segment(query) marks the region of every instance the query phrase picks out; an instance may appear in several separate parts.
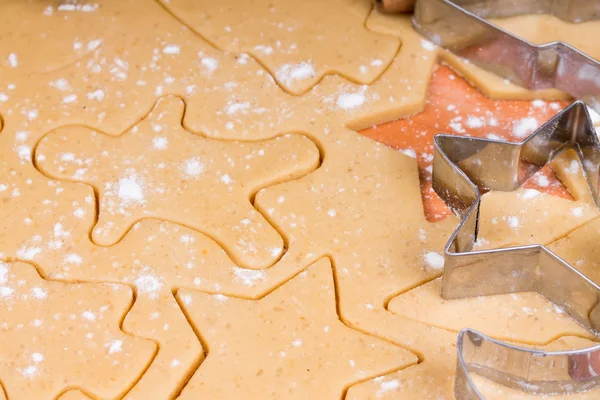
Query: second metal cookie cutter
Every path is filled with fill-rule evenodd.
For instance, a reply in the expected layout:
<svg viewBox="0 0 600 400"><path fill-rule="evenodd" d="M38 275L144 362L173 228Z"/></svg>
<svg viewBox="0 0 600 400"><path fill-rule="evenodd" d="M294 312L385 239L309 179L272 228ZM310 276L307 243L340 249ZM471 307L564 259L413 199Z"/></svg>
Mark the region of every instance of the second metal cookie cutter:
<svg viewBox="0 0 600 400"><path fill-rule="evenodd" d="M462 220L446 244L442 291L442 297L447 299L533 291L539 293L559 307L596 336L600 338L600 287L552 252L540 245L473 251L479 228L480 189L508 191L514 190L557 155L567 149L574 149L579 156L594 202L600 207L599 167L600 163L600 144L584 103L577 101L551 119L521 143L448 135L437 135L434 140L433 188ZM576 351L549 352L518 347L495 340L472 330L462 330L459 335L457 346L458 356L455 383L455 395L458 400L484 400L470 374L474 373L518 390L541 394L573 393L600 387L600 376L594 373L586 377L576 376L572 371L583 368L592 371L595 366L600 372L600 346ZM523 164L528 164L528 176L518 173Z"/></svg>
<svg viewBox="0 0 600 400"><path fill-rule="evenodd" d="M536 90L550 88L557 88L584 102L600 113L600 63L564 42L555 42L539 45L535 45L512 34L489 22L484 18L505 17L526 14L551 14L568 22L581 22L600 18L600 0L417 0L413 23L416 30L434 43L443 47L485 69L528 89Z"/></svg>

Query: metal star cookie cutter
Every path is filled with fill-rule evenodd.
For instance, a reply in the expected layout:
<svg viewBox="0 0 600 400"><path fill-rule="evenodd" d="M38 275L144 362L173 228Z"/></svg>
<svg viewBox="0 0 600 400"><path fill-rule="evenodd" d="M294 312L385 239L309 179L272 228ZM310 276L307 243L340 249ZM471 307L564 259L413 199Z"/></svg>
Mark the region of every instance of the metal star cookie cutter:
<svg viewBox="0 0 600 400"><path fill-rule="evenodd" d="M505 17L527 14L551 14L567 22L581 22L600 18L600 0L417 0L413 22L416 30L434 43L443 47L463 58L520 86L533 90L552 88L559 89L584 102L600 113L600 63L573 47L563 42L555 42L539 45L535 45L512 34L485 20L484 18Z"/></svg>
<svg viewBox="0 0 600 400"><path fill-rule="evenodd" d="M442 289L442 297L448 299L535 291L556 305L595 335L600 338L600 286L592 281L542 245L534 245L488 250L472 250L477 239L481 197L480 189L507 191L514 190L557 155L567 149L574 149L579 157L595 204L600 207L600 144L584 102L577 101L548 121L524 141L518 143L441 134L434 137L433 188L444 201L462 219L446 244ZM458 357L455 382L455 395L457 400L483 400L484 396L477 389L471 375L475 373L507 386L523 391L540 394L572 393L600 387L600 376L594 372L587 378L577 377L574 371L582 368L593 372L594 366L600 371L600 346L574 351L550 352L515 346L495 340L477 332L467 329L460 332L457 344ZM598 364L591 365L597 357Z"/></svg>

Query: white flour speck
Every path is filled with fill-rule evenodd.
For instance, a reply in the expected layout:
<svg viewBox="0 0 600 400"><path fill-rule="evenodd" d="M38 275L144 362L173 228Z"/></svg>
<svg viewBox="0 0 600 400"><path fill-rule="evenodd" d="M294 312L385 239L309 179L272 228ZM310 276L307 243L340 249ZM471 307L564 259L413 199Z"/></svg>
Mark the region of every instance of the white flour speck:
<svg viewBox="0 0 600 400"><path fill-rule="evenodd" d="M421 39L421 47L426 50L428 51L432 51L436 49L436 46L431 42L427 40L423 39Z"/></svg>
<svg viewBox="0 0 600 400"><path fill-rule="evenodd" d="M23 376L27 378L31 378L37 374L37 368L34 366L28 366L22 370L22 372Z"/></svg>
<svg viewBox="0 0 600 400"><path fill-rule="evenodd" d="M243 269L238 267L234 267L233 270L235 275L235 279L241 282L245 285L250 286L254 286L257 282L265 279L264 271L257 270Z"/></svg>
<svg viewBox="0 0 600 400"><path fill-rule="evenodd" d="M82 317L87 320L90 321L94 321L96 318L96 314L90 311L85 311L82 313Z"/></svg>
<svg viewBox="0 0 600 400"><path fill-rule="evenodd" d="M398 380L391 380L391 381L384 382L386 381L381 382L379 390L375 393L377 397L381 397L386 393L397 389L401 386Z"/></svg>
<svg viewBox="0 0 600 400"><path fill-rule="evenodd" d="M140 292L147 293L155 295L160 290L162 286L162 282L156 277L152 275L139 275L134 282L134 283Z"/></svg>
<svg viewBox="0 0 600 400"><path fill-rule="evenodd" d="M172 44L165 46L162 50L164 54L179 54L180 52L180 47L179 45Z"/></svg>
<svg viewBox="0 0 600 400"><path fill-rule="evenodd" d="M542 108L546 106L546 102L538 99L539 100L536 100L532 101L532 106L536 108Z"/></svg>
<svg viewBox="0 0 600 400"><path fill-rule="evenodd" d="M225 184L230 184L232 181L231 177L227 174L225 174L221 176L221 182L223 182Z"/></svg>
<svg viewBox="0 0 600 400"><path fill-rule="evenodd" d="M415 150L411 149L404 149L406 150L401 150L399 151L406 155L412 158L416 158L417 155L416 154Z"/></svg>
<svg viewBox="0 0 600 400"><path fill-rule="evenodd" d="M32 295L36 298L42 300L46 299L48 294L47 293L45 290L39 287L35 287L31 289Z"/></svg>
<svg viewBox="0 0 600 400"><path fill-rule="evenodd" d="M273 53L273 49L271 46L263 45L258 45L254 47L254 49L266 55L269 55Z"/></svg>
<svg viewBox="0 0 600 400"><path fill-rule="evenodd" d="M32 260L42 251L41 248L32 246L31 247L23 246L17 251L17 257L22 259L25 260Z"/></svg>
<svg viewBox="0 0 600 400"><path fill-rule="evenodd" d="M120 179L118 183L118 195L121 200L127 202L134 201L138 202L144 200L143 191L141 185L132 177Z"/></svg>
<svg viewBox="0 0 600 400"><path fill-rule="evenodd" d="M512 133L515 137L520 138L524 138L531 134L538 128L539 124L535 118L531 117L525 117L516 122L513 126Z"/></svg>
<svg viewBox="0 0 600 400"><path fill-rule="evenodd" d="M574 174L578 173L579 169L579 164L576 160L572 160L568 168L566 168L566 171L572 174Z"/></svg>
<svg viewBox="0 0 600 400"><path fill-rule="evenodd" d="M423 257L426 263L430 268L437 269L442 269L444 266L445 261L444 257L440 254L436 252L432 251L425 253Z"/></svg>
<svg viewBox="0 0 600 400"><path fill-rule="evenodd" d="M215 59L210 57L205 57L201 59L201 63L208 71L212 72L216 70L218 68L219 64L218 60Z"/></svg>
<svg viewBox="0 0 600 400"><path fill-rule="evenodd" d="M105 346L108 347L108 352L109 354L120 353L122 350L122 340L114 340L112 341Z"/></svg>
<svg viewBox="0 0 600 400"><path fill-rule="evenodd" d="M583 215L583 211L582 207L576 207L571 210L573 215L573 216L578 217L582 217Z"/></svg>
<svg viewBox="0 0 600 400"><path fill-rule="evenodd" d="M101 101L104 99L105 93L102 89L96 89L95 91L87 93L87 95L88 99L92 100L96 100Z"/></svg>
<svg viewBox="0 0 600 400"><path fill-rule="evenodd" d="M187 175L194 177L196 177L202 174L204 170L204 166L199 157L193 157L195 158L191 158L184 161L184 170Z"/></svg>
<svg viewBox="0 0 600 400"><path fill-rule="evenodd" d="M313 64L309 62L304 61L297 64L285 64L280 67L276 72L276 76L278 80L285 84L289 84L295 81L310 78L315 76L315 72Z"/></svg>
<svg viewBox="0 0 600 400"><path fill-rule="evenodd" d="M63 78L60 78L52 82L50 82L50 85L62 91L68 90L70 87L70 86L67 80Z"/></svg>
<svg viewBox="0 0 600 400"><path fill-rule="evenodd" d="M188 305L187 306L191 305L192 301L192 297L190 294L186 293L180 293L179 296L184 305ZM220 295L213 295L213 299L214 298Z"/></svg>
<svg viewBox="0 0 600 400"><path fill-rule="evenodd" d="M166 137L162 136L158 136L153 138L152 143L153 148L159 150L163 150L167 148L168 146L168 140Z"/></svg>
<svg viewBox="0 0 600 400"><path fill-rule="evenodd" d="M341 108L346 110L355 108L360 106L364 103L366 99L364 95L360 93L346 93L339 95L336 102L337 106Z"/></svg>
<svg viewBox="0 0 600 400"><path fill-rule="evenodd" d="M545 187L549 186L550 183L548 178L544 175L540 175L536 177L536 183L541 187Z"/></svg>
<svg viewBox="0 0 600 400"><path fill-rule="evenodd" d="M540 193L540 192L534 189L526 189L519 193L519 197L520 197L523 199L531 199L537 197Z"/></svg>
<svg viewBox="0 0 600 400"><path fill-rule="evenodd" d="M65 104L67 104L75 102L77 99L77 95L75 94L71 94L64 97L63 96L62 102Z"/></svg>
<svg viewBox="0 0 600 400"><path fill-rule="evenodd" d="M507 222L508 226L512 229L516 229L519 228L520 224L520 221L518 217L514 216L510 216L507 218Z"/></svg>
<svg viewBox="0 0 600 400"><path fill-rule="evenodd" d="M94 40L90 40L92 41L88 42L87 49L91 51L96 49L102 42L102 40L100 39L96 39Z"/></svg>
<svg viewBox="0 0 600 400"><path fill-rule="evenodd" d="M79 255L74 253L70 253L65 256L64 261L71 264L76 264L78 265L82 263L82 257Z"/></svg>
<svg viewBox="0 0 600 400"><path fill-rule="evenodd" d="M0 261L0 284L4 284L8 282L8 274L9 270L8 269L8 265L4 262Z"/></svg>
<svg viewBox="0 0 600 400"><path fill-rule="evenodd" d="M484 119L479 117L473 116L468 116L466 123L466 125L470 128L479 128L484 126Z"/></svg>
<svg viewBox="0 0 600 400"><path fill-rule="evenodd" d="M243 113L247 112L250 107L250 105L247 101L243 103L235 103L229 104L227 105L225 110L228 115L232 115L240 111Z"/></svg>
<svg viewBox="0 0 600 400"><path fill-rule="evenodd" d="M14 53L10 53L8 57L10 67L14 68L18 67L18 59L16 54Z"/></svg>
<svg viewBox="0 0 600 400"><path fill-rule="evenodd" d="M14 289L11 288L6 286L0 286L0 298L6 298L12 296L13 292L14 294Z"/></svg>

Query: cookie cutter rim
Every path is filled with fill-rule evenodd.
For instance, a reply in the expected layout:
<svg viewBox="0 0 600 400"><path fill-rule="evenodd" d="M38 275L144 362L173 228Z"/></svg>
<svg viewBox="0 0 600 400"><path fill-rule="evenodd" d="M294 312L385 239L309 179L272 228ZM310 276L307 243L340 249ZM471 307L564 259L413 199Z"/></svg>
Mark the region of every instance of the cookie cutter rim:
<svg viewBox="0 0 600 400"><path fill-rule="evenodd" d="M536 45L508 32L483 18L545 13L553 15L568 22L581 22L600 18L600 0L559 0L555 1L533 0L417 0L413 20L414 29L435 44L445 48L482 68L525 88L532 90L555 88L563 91L575 98L583 101L600 114L600 80L596 78L600 73L600 62L587 55L569 44L557 41ZM571 14L569 18L565 18L564 13Z"/></svg>
<svg viewBox="0 0 600 400"><path fill-rule="evenodd" d="M434 142L433 188L461 219L444 248L445 263L442 286L442 297L447 299L535 291L557 305L596 336L600 336L600 287L541 244L486 250L472 250L477 238L481 197L479 188L508 191L515 189L553 158L567 149L576 150L596 206L599 205L599 184L600 144L585 105L580 101L576 101L551 119L520 143L451 135L435 135ZM591 365L590 355L597 353L600 357L600 345L580 350L553 352L515 346L468 329L460 332L457 344L458 353L454 392L457 400L485 400L470 375L474 371L504 385L526 392L543 394L572 393L600 387L600 376L593 376L586 380L576 380L569 374L574 362ZM519 176L519 166L532 161L536 167L527 174Z"/></svg>

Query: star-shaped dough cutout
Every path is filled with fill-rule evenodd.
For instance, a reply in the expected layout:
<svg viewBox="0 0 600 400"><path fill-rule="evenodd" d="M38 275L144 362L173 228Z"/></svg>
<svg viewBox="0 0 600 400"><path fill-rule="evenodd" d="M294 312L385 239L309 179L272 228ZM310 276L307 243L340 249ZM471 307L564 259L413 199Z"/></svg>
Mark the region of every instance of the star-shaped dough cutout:
<svg viewBox="0 0 600 400"><path fill-rule="evenodd" d="M319 151L313 142L301 135L287 135L261 142L248 143L213 140L189 133L181 126L184 104L180 98L168 97L159 100L149 116L119 137L111 137L84 127L66 127L55 130L42 139L36 151L37 166L42 172L59 179L68 179L93 185L99 198L99 218L92 232L92 239L101 246L117 243L135 222L146 217L155 217L183 224L203 232L221 244L237 264L249 268L263 268L274 263L283 253L284 241L277 232L250 203L251 196L262 187L301 176L315 169L319 163Z"/></svg>
<svg viewBox="0 0 600 400"><path fill-rule="evenodd" d="M68 388L81 388L97 397L108 399L121 398L145 370L155 351L155 345L152 341L127 335L120 330L120 321L131 305L133 295L131 289L124 285L91 283L75 284L46 281L41 278L33 266L23 263L10 263L0 262L0 364L0 375L8 398L19 399L54 399Z"/></svg>
<svg viewBox="0 0 600 400"><path fill-rule="evenodd" d="M213 399L255 398L282 399L339 398L347 387L355 382L406 366L417 361L416 357L402 348L352 330L343 324L337 315L335 290L330 263L326 260L321 260L261 300L254 301L183 290L178 290L178 298L195 329L206 342L209 350L208 355L181 394L181 400L202 398Z"/></svg>
<svg viewBox="0 0 600 400"><path fill-rule="evenodd" d="M312 1L299 4L292 0L260 0L249 2L241 2L233 0L222 0L218 2L203 2L183 0L163 1L165 7L186 24L220 48L226 51L251 53L264 64L271 74L286 91L296 95L304 94L326 74L339 73L360 84L367 84L375 80L387 67L399 47L399 39L373 32L365 28L365 21L371 9L369 2L350 0Z"/></svg>

